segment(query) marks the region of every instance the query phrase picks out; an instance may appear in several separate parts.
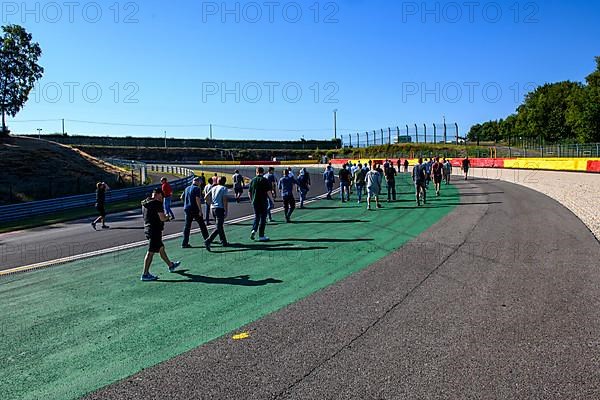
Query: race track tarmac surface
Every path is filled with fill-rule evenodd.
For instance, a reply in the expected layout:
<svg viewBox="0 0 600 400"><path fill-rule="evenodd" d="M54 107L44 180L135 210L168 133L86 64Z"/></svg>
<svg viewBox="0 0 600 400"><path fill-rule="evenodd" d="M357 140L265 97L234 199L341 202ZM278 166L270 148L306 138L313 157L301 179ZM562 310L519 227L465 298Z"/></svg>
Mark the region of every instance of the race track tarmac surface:
<svg viewBox="0 0 600 400"><path fill-rule="evenodd" d="M109 203L107 209L107 223L111 229L94 231L90 224L96 217L87 218L25 230L0 234L0 271L73 256L145 240L141 208L129 211L111 214ZM182 232L184 224L184 215L181 202L177 200L172 208L176 216L175 220L165 224L164 236ZM231 203L228 220L254 214L248 199L248 192L245 188L242 202L238 204ZM309 197L321 195L324 191L319 169L311 168L314 184ZM283 207L280 197L276 202L276 207ZM247 174L252 173L252 168L247 168L243 171ZM228 178L233 171L224 170ZM198 225L194 223L191 229L197 229ZM213 171L221 169L212 167ZM230 195L230 202L234 198ZM212 216L211 223L215 223Z"/></svg>
<svg viewBox="0 0 600 400"><path fill-rule="evenodd" d="M461 203L442 221L393 254L345 280L239 330L250 334L246 340L232 340L230 334L90 395L86 399L476 399L600 399L600 342L597 335L600 328L600 245L583 223L560 204L537 192L509 183L473 179L456 183L462 195Z"/></svg>

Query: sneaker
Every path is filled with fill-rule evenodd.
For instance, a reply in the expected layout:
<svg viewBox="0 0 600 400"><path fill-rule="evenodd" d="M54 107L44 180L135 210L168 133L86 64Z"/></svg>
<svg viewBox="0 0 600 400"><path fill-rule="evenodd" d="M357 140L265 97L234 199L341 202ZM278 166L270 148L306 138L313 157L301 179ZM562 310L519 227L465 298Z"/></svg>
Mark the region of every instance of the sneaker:
<svg viewBox="0 0 600 400"><path fill-rule="evenodd" d="M206 241L204 243L206 250L210 252L211 251L210 242Z"/></svg>
<svg viewBox="0 0 600 400"><path fill-rule="evenodd" d="M141 281L154 281L158 280L158 277L151 274L146 274L148 275L142 275L141 277Z"/></svg>
<svg viewBox="0 0 600 400"><path fill-rule="evenodd" d="M175 272L175 271L181 264L181 262L179 261L174 261L176 262L172 262L170 267L168 269L170 273Z"/></svg>
<svg viewBox="0 0 600 400"><path fill-rule="evenodd" d="M253 230L251 233L250 238L251 240L255 240L256 233L257 232Z"/></svg>
<svg viewBox="0 0 600 400"><path fill-rule="evenodd" d="M377 204L377 208L380 209L384 207L380 204Z"/></svg>
<svg viewBox="0 0 600 400"><path fill-rule="evenodd" d="M270 241L270 238L266 236L263 236L259 238L259 241L262 242L266 242Z"/></svg>
<svg viewBox="0 0 600 400"><path fill-rule="evenodd" d="M192 245L188 244L185 244L181 246L183 249L187 249L192 248Z"/></svg>
<svg viewBox="0 0 600 400"><path fill-rule="evenodd" d="M107 225L102 225L102 229L109 229L111 228Z"/></svg>
<svg viewBox="0 0 600 400"><path fill-rule="evenodd" d="M94 222L92 222L91 225L94 230L97 230L96 223Z"/></svg>

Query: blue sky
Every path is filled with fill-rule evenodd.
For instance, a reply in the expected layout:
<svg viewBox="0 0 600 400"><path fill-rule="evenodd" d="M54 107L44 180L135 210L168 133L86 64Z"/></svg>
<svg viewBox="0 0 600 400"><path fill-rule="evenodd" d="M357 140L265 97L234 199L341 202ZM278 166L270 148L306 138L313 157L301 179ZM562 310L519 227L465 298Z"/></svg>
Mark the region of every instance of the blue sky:
<svg viewBox="0 0 600 400"><path fill-rule="evenodd" d="M337 109L339 135L417 123L458 122L463 135L472 124L505 116L514 111L528 90L543 83L564 80L580 81L595 68L594 57L600 54L600 3L587 1L555 1L435 2L343 0L339 1L209 2L176 0L168 3L151 0L82 2L2 2L2 24L17 23L25 26L42 48L45 73L24 109L9 124L13 132L34 134L39 127L45 133L61 131L61 119L66 119L66 131L71 134L163 136L204 138L209 136L209 124L213 124L213 137L263 139L333 138L333 109Z"/></svg>

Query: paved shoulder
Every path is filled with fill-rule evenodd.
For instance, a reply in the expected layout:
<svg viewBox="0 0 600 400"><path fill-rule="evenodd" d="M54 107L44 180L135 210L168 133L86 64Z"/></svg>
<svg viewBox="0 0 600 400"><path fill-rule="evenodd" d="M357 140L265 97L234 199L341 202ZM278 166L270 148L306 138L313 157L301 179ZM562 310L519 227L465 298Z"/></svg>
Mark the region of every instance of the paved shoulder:
<svg viewBox="0 0 600 400"><path fill-rule="evenodd" d="M394 254L344 281L244 328L251 336L238 342L224 337L88 396L89 399L190 399L256 399L279 398L293 399L500 398L599 398L600 374L596 369L600 351L596 333L600 327L598 300L600 245L589 231L571 212L543 194L505 182L478 180L458 183L463 197L455 212Z"/></svg>

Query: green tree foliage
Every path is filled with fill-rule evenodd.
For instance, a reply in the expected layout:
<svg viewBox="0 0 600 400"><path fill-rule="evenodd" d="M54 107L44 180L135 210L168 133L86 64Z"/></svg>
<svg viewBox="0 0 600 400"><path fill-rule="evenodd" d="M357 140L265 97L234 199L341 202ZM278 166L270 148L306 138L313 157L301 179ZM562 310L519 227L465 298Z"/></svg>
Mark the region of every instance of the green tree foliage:
<svg viewBox="0 0 600 400"><path fill-rule="evenodd" d="M492 141L500 140L507 141L511 138L519 137L540 138L549 143L562 142L600 142L600 57L596 57L597 70L586 78L586 84L568 81L546 84L529 93L522 104L517 109L517 113L502 119L474 125L468 135L469 140Z"/></svg>
<svg viewBox="0 0 600 400"><path fill-rule="evenodd" d="M597 69L586 78L587 86L583 86L570 97L569 110L567 116L567 122L573 129L579 142L600 142L600 57L596 57Z"/></svg>
<svg viewBox="0 0 600 400"><path fill-rule="evenodd" d="M581 84L566 81L557 83L543 85L527 95L524 104L517 109L518 117L521 121L520 128L521 126L523 136L530 137L537 137L541 136L546 142L557 142L563 140L575 139L575 135L573 129L567 122L567 115L571 96L575 94L581 88Z"/></svg>
<svg viewBox="0 0 600 400"><path fill-rule="evenodd" d="M6 114L14 118L28 100L29 93L33 89L35 82L41 78L44 71L42 67L37 64L42 52L38 43L32 42L32 35L19 25L8 25L2 27L4 34L0 38L0 110L2 114L2 129L0 135L7 134L5 119Z"/></svg>

